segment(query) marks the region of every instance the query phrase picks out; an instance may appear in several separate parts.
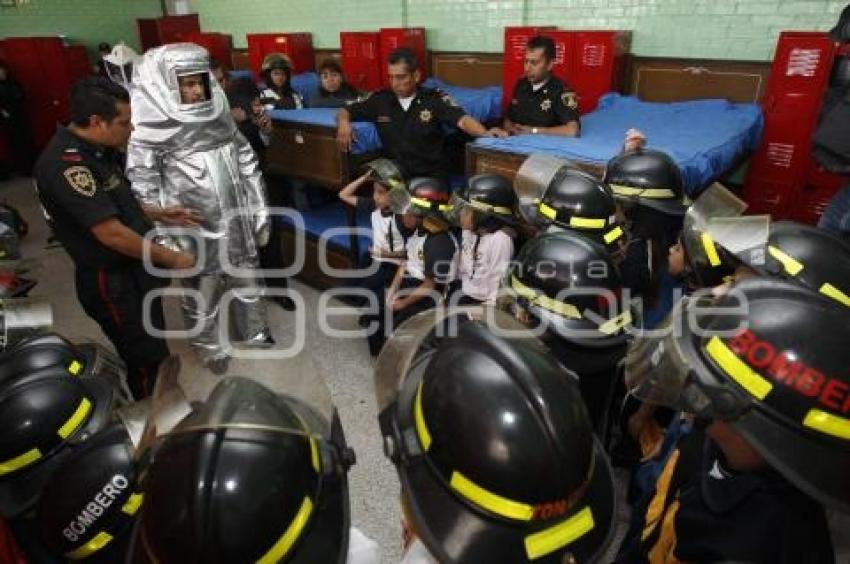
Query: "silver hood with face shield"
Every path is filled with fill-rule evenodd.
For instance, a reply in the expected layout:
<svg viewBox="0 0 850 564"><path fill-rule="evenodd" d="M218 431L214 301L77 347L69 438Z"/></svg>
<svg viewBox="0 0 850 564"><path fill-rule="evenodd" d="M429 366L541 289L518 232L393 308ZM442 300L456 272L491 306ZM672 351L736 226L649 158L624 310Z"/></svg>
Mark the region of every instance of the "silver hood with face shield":
<svg viewBox="0 0 850 564"><path fill-rule="evenodd" d="M164 143L173 149L198 149L207 148L231 141L236 133L236 127L230 115L229 107L225 93L211 76L208 51L192 43L180 43L157 47L146 52L137 68L132 96L132 108L134 131L131 139L132 143L157 145L160 149ZM208 98L198 103L188 104L182 102L178 77L201 74Z"/></svg>

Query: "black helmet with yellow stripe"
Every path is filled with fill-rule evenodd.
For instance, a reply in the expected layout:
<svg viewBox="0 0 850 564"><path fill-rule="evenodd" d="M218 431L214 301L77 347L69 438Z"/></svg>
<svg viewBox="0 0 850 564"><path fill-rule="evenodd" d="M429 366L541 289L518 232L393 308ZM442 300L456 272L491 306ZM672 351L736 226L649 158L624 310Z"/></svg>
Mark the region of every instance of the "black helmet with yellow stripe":
<svg viewBox="0 0 850 564"><path fill-rule="evenodd" d="M737 283L721 298L684 299L671 313L664 328L653 335L635 340L626 359L626 381L640 399L680 409L703 418L726 421L745 438L769 464L800 490L822 503L846 511L850 510L850 377L850 349L847 345L850 323L846 307L787 281L754 277Z"/></svg>
<svg viewBox="0 0 850 564"><path fill-rule="evenodd" d="M532 562L551 563L595 561L610 541L615 512L611 471L600 443L595 437L574 375L554 360L531 332L507 314L485 306L457 312L424 312L401 325L383 348L374 371L381 429L389 458L396 464L414 531L438 562Z"/></svg>
<svg viewBox="0 0 850 564"><path fill-rule="evenodd" d="M602 243L612 252L619 250L626 239L625 227L617 216L616 204L613 195L607 186L589 174L576 168L564 167L557 172L544 193L538 207L538 214L542 220L557 228L580 232Z"/></svg>
<svg viewBox="0 0 850 564"><path fill-rule="evenodd" d="M509 179L497 174L480 174L470 178L465 188L458 193L453 194L451 202L452 208L446 217L453 223L459 226L461 213L468 211L472 213L474 230L482 229L486 231L494 231L506 225L515 223L514 209L516 204L516 196Z"/></svg>
<svg viewBox="0 0 850 564"><path fill-rule="evenodd" d="M634 321L630 305L623 301L622 286L618 272L605 248L594 240L574 232L563 231L543 234L525 244L507 272L503 281L499 304L506 309L526 311L546 330L568 342L592 348L607 348L623 344L627 337L626 329Z"/></svg>
<svg viewBox="0 0 850 564"><path fill-rule="evenodd" d="M246 562L345 563L350 522L346 473L354 455L346 446L339 421L330 404L320 400L321 406L308 403L309 396L283 394L288 385L306 387L316 382L315 374L294 371L297 375L275 372L262 382L232 375L220 381L194 411L172 428L157 428L164 433L151 448L139 447L151 454L151 462L144 470L141 482L145 497L133 549L141 562ZM165 397L158 381L152 414L170 411L157 406L157 398Z"/></svg>
<svg viewBox="0 0 850 564"><path fill-rule="evenodd" d="M842 239L827 231L808 225L787 221L771 223L763 269L769 275L778 276L799 284L834 300L850 308L850 245Z"/></svg>
<svg viewBox="0 0 850 564"><path fill-rule="evenodd" d="M679 216L684 215L687 208L684 197L683 183L680 169L669 155L658 150L639 149L620 154L609 161L606 167L604 181L611 189L617 199L651 208L666 214Z"/></svg>
<svg viewBox="0 0 850 564"><path fill-rule="evenodd" d="M45 547L57 557L90 562L110 562L123 561L127 550L135 517L144 498L136 486L136 476L133 444L127 431L121 423L114 423L89 439L56 469L44 490L35 512L36 518Z"/></svg>
<svg viewBox="0 0 850 564"><path fill-rule="evenodd" d="M72 345L57 335L48 335L24 341L4 355L9 362L0 384L0 466L0 515L13 517L27 511L35 504L48 477L78 446L109 423L114 409L124 403L123 395L113 378L90 373L84 363L85 359Z"/></svg>
<svg viewBox="0 0 850 564"><path fill-rule="evenodd" d="M450 199L450 192L444 181L438 178L430 177L418 177L410 180L408 184L408 190L410 197L405 208L399 212L407 212L420 217L426 217L443 218L443 214L451 210Z"/></svg>

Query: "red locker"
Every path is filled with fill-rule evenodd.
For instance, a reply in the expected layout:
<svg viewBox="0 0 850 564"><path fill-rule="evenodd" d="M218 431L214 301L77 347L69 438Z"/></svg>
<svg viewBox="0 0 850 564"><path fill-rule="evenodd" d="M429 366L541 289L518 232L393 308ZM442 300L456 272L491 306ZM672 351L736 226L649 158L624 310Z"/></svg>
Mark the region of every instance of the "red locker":
<svg viewBox="0 0 850 564"><path fill-rule="evenodd" d="M379 59L382 65L386 65L390 54L398 47L407 47L413 51L417 59L422 80L426 79L428 62L427 56L426 33L424 28L380 28L380 52ZM388 75L386 71L382 69L380 76L382 86L389 87Z"/></svg>
<svg viewBox="0 0 850 564"><path fill-rule="evenodd" d="M596 109L599 98L608 92L622 90L626 64L631 42L631 31L580 31L575 33L573 44L572 68L566 78L568 84L574 88L578 95L580 113L586 113Z"/></svg>
<svg viewBox="0 0 850 564"><path fill-rule="evenodd" d="M346 79L355 88L362 91L374 91L381 88L382 76L386 73L385 68L386 62L381 60L380 51L380 34L376 32L340 32L341 62Z"/></svg>
<svg viewBox="0 0 850 564"><path fill-rule="evenodd" d="M259 77L263 58L270 53L279 53L286 54L291 60L294 67L293 73L301 73L313 71L315 66L315 60L312 42L312 37L310 33L274 33L270 34L246 34L251 70Z"/></svg>
<svg viewBox="0 0 850 564"><path fill-rule="evenodd" d="M814 223L831 197L840 185L840 178L820 169L810 156L810 143L836 51L836 45L825 32L782 32L779 39L765 95L762 103L765 127L760 146L751 159L743 193L751 213L771 213L776 219L787 218Z"/></svg>
<svg viewBox="0 0 850 564"><path fill-rule="evenodd" d="M93 67L89 59L87 50L84 46L78 45L66 47L65 52L68 71L70 75L72 83L78 79L92 73Z"/></svg>
<svg viewBox="0 0 850 564"><path fill-rule="evenodd" d="M203 47L209 52L211 58L215 59L221 65L224 70L230 70L233 68L232 59L232 39L231 35L227 34L208 32L193 32L187 35L187 41L194 43Z"/></svg>
<svg viewBox="0 0 850 564"><path fill-rule="evenodd" d="M517 82L524 74L524 62L526 43L533 37L545 31L555 30L555 26L516 26L504 28L503 69L503 110L507 109L513 94L513 90Z"/></svg>
<svg viewBox="0 0 850 564"><path fill-rule="evenodd" d="M70 113L69 100L71 86L83 71L78 50L72 47L72 53L58 37L28 37L26 38L5 38L4 43L4 55L12 73L21 84L26 96L26 105L35 145L38 151L42 150L54 133L57 123L67 122ZM87 63L84 75L91 71Z"/></svg>
<svg viewBox="0 0 850 564"><path fill-rule="evenodd" d="M143 52L154 47L170 43L176 43L188 41L189 34L201 31L197 13L183 15L165 16L158 18L145 18L137 19L137 28L141 47Z"/></svg>

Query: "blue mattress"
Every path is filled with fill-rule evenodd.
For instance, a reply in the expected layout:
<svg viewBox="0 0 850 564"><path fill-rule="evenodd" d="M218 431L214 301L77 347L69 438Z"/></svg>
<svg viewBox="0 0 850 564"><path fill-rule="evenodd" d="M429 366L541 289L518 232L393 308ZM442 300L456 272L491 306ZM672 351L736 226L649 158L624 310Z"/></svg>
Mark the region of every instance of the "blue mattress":
<svg viewBox="0 0 850 564"><path fill-rule="evenodd" d="M336 129L335 117L338 110L333 108L312 108L296 110L273 110L268 113L273 120L282 120L327 127L333 130ZM355 140L352 150L353 155L380 150L381 146L377 131L372 123L362 122L352 122L355 134Z"/></svg>
<svg viewBox="0 0 850 564"><path fill-rule="evenodd" d="M251 70L241 69L243 70L232 70L228 72L228 74L231 80L248 79L256 82L256 78Z"/></svg>
<svg viewBox="0 0 850 564"><path fill-rule="evenodd" d="M735 104L721 99L712 99L672 103L658 103L642 102L636 98L610 93L601 98L597 110L582 117L582 134L580 138L571 138L542 135L522 135L504 139L482 138L475 141L476 146L520 154L545 153L568 159L603 165L621 150L626 130L636 127L647 135L648 147L661 150L671 155L682 170L687 193L692 196L730 169L741 155L756 148L763 130L763 116L757 104Z"/></svg>
<svg viewBox="0 0 850 564"><path fill-rule="evenodd" d="M318 209L300 212L304 222L305 232L309 237L320 238L328 229L346 227L348 226L345 205L338 199ZM370 212L360 212L357 217L357 226L367 229L368 233L358 236L358 248L360 256L365 256L368 251L368 247L372 244ZM346 250L350 250L351 244L349 232L340 232L329 238L329 245ZM286 226L293 226L292 219L287 216L283 216L276 219Z"/></svg>
<svg viewBox="0 0 850 564"><path fill-rule="evenodd" d="M436 78L430 77L422 84L427 87L439 89L449 94L455 102L463 108L465 112L483 123L488 121L501 119L502 113L502 88L498 86L479 88L470 88L450 85Z"/></svg>

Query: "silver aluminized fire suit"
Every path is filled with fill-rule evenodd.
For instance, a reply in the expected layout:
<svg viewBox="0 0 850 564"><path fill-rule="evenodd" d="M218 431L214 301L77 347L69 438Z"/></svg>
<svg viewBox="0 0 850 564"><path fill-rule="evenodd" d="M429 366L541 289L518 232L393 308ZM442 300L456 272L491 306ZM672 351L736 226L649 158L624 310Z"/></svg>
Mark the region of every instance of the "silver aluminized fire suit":
<svg viewBox="0 0 850 564"><path fill-rule="evenodd" d="M182 302L187 328L201 326L202 332L190 340L204 362L220 360L226 356L220 337L228 330L237 342L260 345L269 337L263 299L254 295L239 295L238 289L261 285L252 273L237 278L224 272L223 265L228 258L234 267L253 269L259 265L258 248L268 242L269 221L264 184L256 155L233 121L225 94L211 76L207 51L197 45L182 43L154 48L145 53L135 73L131 107L134 130L130 139L127 156L127 174L134 192L144 205L179 206L199 210L203 224L195 231L198 237L170 236L162 241L198 256L201 274L181 281L185 286L200 291L203 301L184 296ZM177 76L202 75L206 90L206 100L192 104L182 103ZM229 289L236 289L236 298L231 303L231 327L219 328L220 298Z"/></svg>

